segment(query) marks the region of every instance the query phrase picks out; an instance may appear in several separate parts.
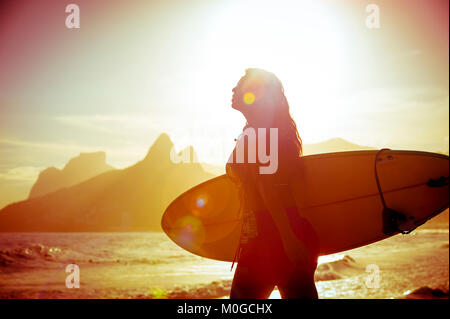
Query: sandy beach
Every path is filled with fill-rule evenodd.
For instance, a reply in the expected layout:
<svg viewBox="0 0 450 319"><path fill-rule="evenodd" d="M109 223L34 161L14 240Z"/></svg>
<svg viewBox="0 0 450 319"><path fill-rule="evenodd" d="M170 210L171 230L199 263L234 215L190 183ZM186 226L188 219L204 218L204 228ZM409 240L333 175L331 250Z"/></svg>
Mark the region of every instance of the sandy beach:
<svg viewBox="0 0 450 319"><path fill-rule="evenodd" d="M233 275L230 271L231 264L207 259L193 255L176 246L162 233L0 233L0 298L224 298L228 296ZM449 229L422 229L407 235L400 235L363 247L337 254L320 257L315 279L320 298L375 298L379 299L402 298L448 298L449 284ZM80 270L80 288L66 288L67 264L77 264ZM278 291L274 290L270 298L280 298ZM378 282L373 280L374 270L377 269Z"/></svg>

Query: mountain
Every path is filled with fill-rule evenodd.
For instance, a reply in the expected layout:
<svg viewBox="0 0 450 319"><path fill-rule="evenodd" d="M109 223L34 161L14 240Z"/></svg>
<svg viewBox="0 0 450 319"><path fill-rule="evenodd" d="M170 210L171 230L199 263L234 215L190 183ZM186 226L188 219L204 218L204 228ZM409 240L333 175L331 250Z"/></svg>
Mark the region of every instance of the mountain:
<svg viewBox="0 0 450 319"><path fill-rule="evenodd" d="M303 144L303 155L310 155L323 153L336 152L346 151L367 150L374 150L375 148L371 147L358 145L341 138L333 138L322 142L311 144ZM205 171L209 172L215 175L225 174L225 165L218 165L206 163L201 163L201 164Z"/></svg>
<svg viewBox="0 0 450 319"><path fill-rule="evenodd" d="M62 188L72 186L104 172L112 170L114 168L106 163L106 154L103 152L95 152L93 153L82 153L68 162L62 170L58 169L54 167L50 167L40 172L38 179L32 187L28 198L38 197L52 192Z"/></svg>
<svg viewBox="0 0 450 319"><path fill-rule="evenodd" d="M202 166L204 170L216 176L220 176L219 175L225 174L225 164L221 165L218 165L206 163L201 163Z"/></svg>
<svg viewBox="0 0 450 319"><path fill-rule="evenodd" d="M59 232L96 231L161 231L160 222L163 211L174 198L191 187L213 177L210 173L205 172L199 163L174 163L169 156L174 145L167 134L161 134L153 144L143 160L128 168L111 170L70 187L63 188L48 194L8 205L0 211L0 231L50 231Z"/></svg>
<svg viewBox="0 0 450 319"><path fill-rule="evenodd" d="M327 140L322 142L311 144L303 144L303 151L304 155L308 155L324 153L335 152L349 151L366 150L372 150L376 149L372 147L358 145L350 142L342 138L335 138Z"/></svg>

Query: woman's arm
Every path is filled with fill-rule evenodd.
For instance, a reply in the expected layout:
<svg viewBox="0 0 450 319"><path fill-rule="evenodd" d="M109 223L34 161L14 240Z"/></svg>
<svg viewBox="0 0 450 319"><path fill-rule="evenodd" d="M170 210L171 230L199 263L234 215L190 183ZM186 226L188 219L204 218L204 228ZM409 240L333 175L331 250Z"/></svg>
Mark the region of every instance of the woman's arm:
<svg viewBox="0 0 450 319"><path fill-rule="evenodd" d="M290 192L289 185L286 187L279 187L275 186L279 181L274 174L260 174L257 179L256 184L261 197L273 220L280 234L285 251L289 259L294 263L307 263L309 260L309 253L304 244L298 239L293 230L285 210L286 206L281 198L291 198L290 202L295 202ZM281 190L286 193L280 194Z"/></svg>

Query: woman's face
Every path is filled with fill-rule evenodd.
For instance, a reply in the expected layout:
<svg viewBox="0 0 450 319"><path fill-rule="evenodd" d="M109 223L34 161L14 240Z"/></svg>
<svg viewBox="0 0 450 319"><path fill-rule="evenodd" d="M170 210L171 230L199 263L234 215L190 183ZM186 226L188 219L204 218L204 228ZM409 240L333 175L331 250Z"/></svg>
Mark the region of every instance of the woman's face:
<svg viewBox="0 0 450 319"><path fill-rule="evenodd" d="M237 84L232 90L233 94L232 95L232 105L231 105L233 109L240 110L242 106L241 100L242 101L241 87L242 83L245 79L245 75L244 77L241 77L241 78Z"/></svg>
<svg viewBox="0 0 450 319"><path fill-rule="evenodd" d="M239 80L236 86L232 91L233 92L232 99L232 108L240 111L244 113L245 111L250 109L255 104L261 101L264 94L264 86L261 80L255 77L251 78L244 76Z"/></svg>

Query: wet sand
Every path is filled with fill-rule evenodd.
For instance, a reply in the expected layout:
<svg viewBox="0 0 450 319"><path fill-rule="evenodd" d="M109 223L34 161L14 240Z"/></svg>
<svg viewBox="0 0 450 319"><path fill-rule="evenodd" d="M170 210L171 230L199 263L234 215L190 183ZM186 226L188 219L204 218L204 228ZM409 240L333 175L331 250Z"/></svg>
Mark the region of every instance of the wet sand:
<svg viewBox="0 0 450 319"><path fill-rule="evenodd" d="M218 262L193 255L176 246L163 233L0 233L0 298L194 298L227 298L233 274L230 270L231 263ZM360 248L337 254L321 257L315 278L320 298L375 298L379 299L402 298L448 298L449 282L449 229L425 229L416 231L409 235L400 235ZM80 288L66 288L66 265L74 263L80 267ZM270 298L279 298L279 292L275 289ZM374 281L374 268L379 279Z"/></svg>

